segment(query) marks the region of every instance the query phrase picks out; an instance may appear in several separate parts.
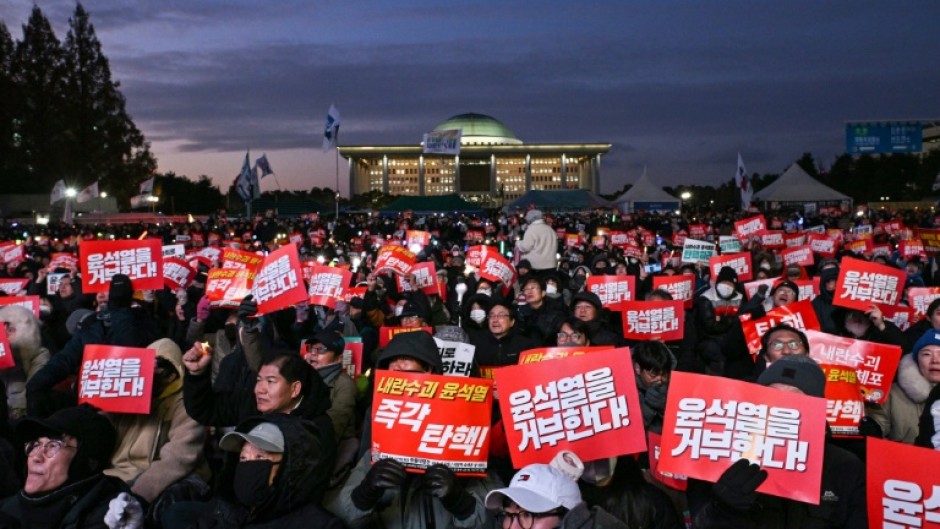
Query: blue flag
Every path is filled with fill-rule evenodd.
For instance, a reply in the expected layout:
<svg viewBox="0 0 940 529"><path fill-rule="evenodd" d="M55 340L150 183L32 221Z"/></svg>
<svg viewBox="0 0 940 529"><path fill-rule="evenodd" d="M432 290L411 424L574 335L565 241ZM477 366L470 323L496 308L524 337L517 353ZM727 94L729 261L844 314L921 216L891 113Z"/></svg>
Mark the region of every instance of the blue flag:
<svg viewBox="0 0 940 529"><path fill-rule="evenodd" d="M242 169L236 180L236 190L244 202L249 202L250 200L260 198L260 189L259 182L256 170L251 168L249 160L249 153L246 153Z"/></svg>
<svg viewBox="0 0 940 529"><path fill-rule="evenodd" d="M340 115L334 104L329 109L324 130L323 150L324 151L337 146L338 138L338 134L340 123Z"/></svg>
<svg viewBox="0 0 940 529"><path fill-rule="evenodd" d="M266 154L264 154L256 160L256 168L261 171L260 177L263 178L268 175L273 174L271 167L266 157Z"/></svg>

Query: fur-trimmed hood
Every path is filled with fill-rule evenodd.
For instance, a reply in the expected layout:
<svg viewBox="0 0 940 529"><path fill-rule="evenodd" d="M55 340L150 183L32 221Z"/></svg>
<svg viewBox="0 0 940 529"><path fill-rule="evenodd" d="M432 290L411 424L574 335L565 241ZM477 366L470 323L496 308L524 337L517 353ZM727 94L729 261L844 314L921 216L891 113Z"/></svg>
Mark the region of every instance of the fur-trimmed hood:
<svg viewBox="0 0 940 529"><path fill-rule="evenodd" d="M918 404L923 404L927 399L935 384L928 381L921 373L915 358L912 354L904 354L899 363L897 375L897 383L900 388L910 400Z"/></svg>
<svg viewBox="0 0 940 529"><path fill-rule="evenodd" d="M22 368L27 375L31 376L38 366L34 366L36 359L41 356L47 356L48 352L42 347L41 338L40 324L31 310L17 305L10 305L0 308L0 321L10 324L14 330L10 339L10 345L13 352L16 365Z"/></svg>

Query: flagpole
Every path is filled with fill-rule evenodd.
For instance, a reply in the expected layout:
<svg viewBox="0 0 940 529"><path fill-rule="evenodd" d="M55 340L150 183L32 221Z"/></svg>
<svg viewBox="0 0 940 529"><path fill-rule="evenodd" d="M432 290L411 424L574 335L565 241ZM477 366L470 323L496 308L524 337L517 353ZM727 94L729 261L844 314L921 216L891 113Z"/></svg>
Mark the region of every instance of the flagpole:
<svg viewBox="0 0 940 529"><path fill-rule="evenodd" d="M339 185L339 169L338 140L339 128L337 127L335 134L336 134L335 139L336 142L335 147L335 178L336 182L335 197L335 206L334 233L338 225L339 217L340 194Z"/></svg>

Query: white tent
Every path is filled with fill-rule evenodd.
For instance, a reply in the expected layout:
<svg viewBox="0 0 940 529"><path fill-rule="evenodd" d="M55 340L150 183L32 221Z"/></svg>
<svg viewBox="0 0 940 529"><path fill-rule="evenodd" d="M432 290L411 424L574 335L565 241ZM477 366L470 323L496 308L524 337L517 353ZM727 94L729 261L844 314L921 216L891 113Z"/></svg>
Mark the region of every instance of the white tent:
<svg viewBox="0 0 940 529"><path fill-rule="evenodd" d="M667 193L660 187L651 182L645 171L630 189L613 201L625 213L630 213L641 210L654 212L671 211L679 210L681 204L680 200Z"/></svg>
<svg viewBox="0 0 940 529"><path fill-rule="evenodd" d="M753 202L760 202L782 204L788 203L792 204L827 203L851 204L852 198L843 194L823 184L804 171L798 164L794 163L774 182L753 195Z"/></svg>

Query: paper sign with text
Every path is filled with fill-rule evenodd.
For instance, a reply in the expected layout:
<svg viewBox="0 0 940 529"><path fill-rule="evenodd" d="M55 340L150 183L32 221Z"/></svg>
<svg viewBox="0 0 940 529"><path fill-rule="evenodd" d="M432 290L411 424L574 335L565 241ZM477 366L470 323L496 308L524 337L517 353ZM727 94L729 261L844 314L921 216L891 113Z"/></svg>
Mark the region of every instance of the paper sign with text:
<svg viewBox="0 0 940 529"><path fill-rule="evenodd" d="M687 491L688 481L687 476L663 472L659 471L659 460L661 452L661 435L654 432L648 432L648 453L650 468L650 475L657 481L670 488L681 491Z"/></svg>
<svg viewBox="0 0 940 529"><path fill-rule="evenodd" d="M392 245L385 245L378 252L375 264L375 273L387 270L403 275L408 274L411 268L417 260L416 254L407 249L400 246Z"/></svg>
<svg viewBox="0 0 940 529"><path fill-rule="evenodd" d="M30 295L26 296L0 296L0 306L17 305L31 310L37 319L40 317L40 313L39 309L40 303L40 297L37 295Z"/></svg>
<svg viewBox="0 0 940 529"><path fill-rule="evenodd" d="M761 348L761 339L769 330L778 325L785 324L800 330L820 330L820 324L810 300L791 302L787 306L776 307L767 312L763 318L752 319L751 314L738 315L749 351L755 358Z"/></svg>
<svg viewBox="0 0 940 529"><path fill-rule="evenodd" d="M344 339L345 343L342 358L342 363L343 369L348 375L354 379L362 372L363 358L363 344L360 337L348 337Z"/></svg>
<svg viewBox="0 0 940 529"><path fill-rule="evenodd" d="M85 345L78 383L79 403L89 403L104 411L116 413L147 414L151 413L152 388L156 351L152 349L136 348L102 345Z"/></svg>
<svg viewBox="0 0 940 529"><path fill-rule="evenodd" d="M819 505L823 454L825 446L826 399L807 396L750 383L719 377L679 372L673 372L667 400L659 465L659 470L712 482L717 481L721 474L738 459L747 458L768 472L768 479L756 490L763 493Z"/></svg>
<svg viewBox="0 0 940 529"><path fill-rule="evenodd" d="M166 245L162 246L162 255L165 260L169 258L185 259L186 251L184 245L180 244L175 244L171 245Z"/></svg>
<svg viewBox="0 0 940 529"><path fill-rule="evenodd" d="M712 256L715 254L715 247L714 243L687 238L684 242L681 259L682 262L707 264Z"/></svg>
<svg viewBox="0 0 940 529"><path fill-rule="evenodd" d="M410 250L418 254L425 246L430 245L431 235L428 231L412 230L406 230L406 237L405 246Z"/></svg>
<svg viewBox="0 0 940 529"><path fill-rule="evenodd" d="M219 307L236 308L250 292L250 287L256 272L248 269L225 268L210 269L207 275L205 294L212 306Z"/></svg>
<svg viewBox="0 0 940 529"><path fill-rule="evenodd" d="M107 291L110 286L111 278L117 274L125 274L131 279L133 290L159 290L163 288L162 269L162 247L159 240L147 239L143 240L83 241L80 244L80 267L82 274L82 292L86 294Z"/></svg>
<svg viewBox="0 0 940 529"><path fill-rule="evenodd" d="M727 254L711 257L709 261L710 277L717 278L721 269L726 266L730 267L736 272L739 281L750 281L753 277L753 271L751 255L748 251L743 253Z"/></svg>
<svg viewBox="0 0 940 529"><path fill-rule="evenodd" d="M486 475L492 411L493 382L489 380L441 375L379 370L376 375L372 409L372 436L371 457L373 462L387 458L397 459L409 471L420 472L435 464L443 464L459 475Z"/></svg>
<svg viewBox="0 0 940 529"><path fill-rule="evenodd" d="M0 325L0 370L11 368L15 366L15 359L10 345L6 327L5 325Z"/></svg>
<svg viewBox="0 0 940 529"><path fill-rule="evenodd" d="M864 413L864 400L861 395L855 370L847 367L827 364L819 364L826 376L825 394L827 401L827 421L834 437L854 437L859 435L859 425Z"/></svg>
<svg viewBox="0 0 940 529"><path fill-rule="evenodd" d="M665 290L671 294L674 300L678 300L683 301L685 310L691 309L692 307L694 292L694 277L689 275L675 275L671 276L653 276L653 289L656 290L660 289Z"/></svg>
<svg viewBox="0 0 940 529"><path fill-rule="evenodd" d="M836 285L833 305L866 311L874 304L879 305L895 305L899 304L906 278L905 271L892 267L848 257L844 257L841 262L841 266Z"/></svg>
<svg viewBox="0 0 940 529"><path fill-rule="evenodd" d="M434 338L438 348L443 364L443 374L446 375L466 377L470 376L472 366L475 352L475 346L468 343L442 340L438 338Z"/></svg>
<svg viewBox="0 0 940 529"><path fill-rule="evenodd" d="M908 290L908 301L911 308L914 309L915 315L919 318L925 316L930 304L936 299L940 298L940 287L913 287Z"/></svg>
<svg viewBox="0 0 940 529"><path fill-rule="evenodd" d="M479 276L484 279L491 281L498 281L502 283L503 294L507 293L515 281L516 275L516 270L507 258L500 254L496 248L484 246L481 258L481 262L479 270Z"/></svg>
<svg viewBox="0 0 940 529"><path fill-rule="evenodd" d="M23 279L11 278L2 278L0 281L0 290L9 296L15 296L23 292L30 280L27 278Z"/></svg>
<svg viewBox="0 0 940 529"><path fill-rule="evenodd" d="M308 303L312 305L320 305L335 309L336 301L345 299L345 292L352 279L352 275L350 271L332 267L316 265L318 266L307 267L309 274Z"/></svg>
<svg viewBox="0 0 940 529"><path fill-rule="evenodd" d="M725 254L741 252L742 249L740 240L733 236L719 236L719 248L721 253Z"/></svg>
<svg viewBox="0 0 940 529"><path fill-rule="evenodd" d="M764 215L758 215L734 223L735 236L742 242L748 241L752 235L760 235L767 230L767 224Z"/></svg>
<svg viewBox="0 0 940 529"><path fill-rule="evenodd" d="M586 461L645 451L646 440L629 349L619 348L545 362L497 368L495 372L495 381L500 393L500 405L513 466L519 468L532 463L549 463L561 450L571 450Z"/></svg>
<svg viewBox="0 0 940 529"><path fill-rule="evenodd" d="M868 527L880 529L905 529L909 528L940 529L940 484L937 479L937 470L940 466L940 451L869 437L866 440L866 453L878 455L869 458L866 464L866 491L868 514Z"/></svg>
<svg viewBox="0 0 940 529"><path fill-rule="evenodd" d="M586 283L585 290L596 294L600 299L603 306L611 310L618 311L624 302L632 301L635 296L635 277L631 275L617 275L613 276L605 275L592 275L587 278Z"/></svg>
<svg viewBox="0 0 940 529"><path fill-rule="evenodd" d="M876 343L837 336L817 331L807 330L806 334L810 344L810 356L819 363L848 367L856 371L858 384L863 397L867 401L881 404L887 398L900 360L901 352L900 346Z"/></svg>
<svg viewBox="0 0 940 529"><path fill-rule="evenodd" d="M434 263L429 261L417 263L411 267L410 274L414 275L416 285L408 285L406 279L402 276L396 275L396 280L400 291L408 291L413 290L415 286L427 295L435 295L439 293L436 279L436 267Z"/></svg>
<svg viewBox="0 0 940 529"><path fill-rule="evenodd" d="M681 340L684 335L684 321L685 315L684 302L680 300L672 300L670 301L636 301L626 302L621 305L623 335L626 339L643 341L652 340L668 341Z"/></svg>
<svg viewBox="0 0 940 529"><path fill-rule="evenodd" d="M817 253L826 258L833 258L835 255L838 248L838 242L822 234L811 233L808 237L808 243L813 252Z"/></svg>
<svg viewBox="0 0 940 529"><path fill-rule="evenodd" d="M765 249L779 249L784 248L785 244L784 239L784 232L781 230L769 230L761 233L761 242Z"/></svg>
<svg viewBox="0 0 940 529"><path fill-rule="evenodd" d="M797 246L788 248L781 251L781 256L785 267L793 265L804 267L814 266L814 258L812 249L810 245L805 245L803 246Z"/></svg>
<svg viewBox="0 0 940 529"><path fill-rule="evenodd" d="M185 289L190 285L195 277L196 273L185 260L175 257L164 258L163 265L163 277L164 285L172 290Z"/></svg>
<svg viewBox="0 0 940 529"><path fill-rule="evenodd" d="M303 282L298 251L296 245L292 243L281 247L268 255L258 272L252 284L251 293L258 306L258 316L263 315L307 301L307 290Z"/></svg>
<svg viewBox="0 0 940 529"><path fill-rule="evenodd" d="M583 355L596 351L611 349L611 346L558 346L554 347L540 348L526 350L520 353L517 364L523 364L536 363L544 361Z"/></svg>

